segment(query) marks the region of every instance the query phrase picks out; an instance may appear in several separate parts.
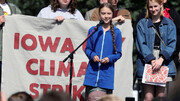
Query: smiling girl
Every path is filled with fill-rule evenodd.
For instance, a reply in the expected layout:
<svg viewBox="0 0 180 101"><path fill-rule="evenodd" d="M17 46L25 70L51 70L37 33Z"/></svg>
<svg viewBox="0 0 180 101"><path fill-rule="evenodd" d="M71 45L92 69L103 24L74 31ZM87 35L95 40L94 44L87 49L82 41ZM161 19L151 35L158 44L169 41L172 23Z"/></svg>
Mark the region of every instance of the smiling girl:
<svg viewBox="0 0 180 101"><path fill-rule="evenodd" d="M121 54L122 38L121 33L119 29L115 27L112 23L113 11L113 6L108 3L103 3L105 4L101 4L99 8L99 14L102 21L103 19L104 23L104 24L97 29L99 30L88 39L85 51L86 54L89 59L89 61L85 77L84 84L86 87L86 98L88 101L92 101L97 100L97 98L102 96L106 94L112 94L112 92L114 88L114 63L121 57L122 53ZM88 35L92 32L95 27L94 26L90 28L89 31Z"/></svg>
<svg viewBox="0 0 180 101"><path fill-rule="evenodd" d="M84 19L82 15L79 11L79 10L76 9L77 5L77 0L51 0L51 1L50 5L44 8L39 12L38 17L44 18L55 19L58 21L63 21L65 19L71 19L84 20Z"/></svg>
<svg viewBox="0 0 180 101"><path fill-rule="evenodd" d="M171 81L173 76L176 74L175 67L172 60L172 55L175 49L176 45L176 28L172 20L168 19L163 16L163 4L162 0L147 0L147 11L146 18L141 19L138 23L137 26L137 34L136 45L139 53L136 61L137 75L140 79L142 76L144 69L144 65L148 63L152 65L153 72L154 71L158 71L161 67L162 66L167 66L169 69L168 77L168 81ZM155 96L162 97L166 95L165 88L165 87L160 86L156 86L147 84L143 84L143 87L144 101L151 101L154 97Z"/></svg>

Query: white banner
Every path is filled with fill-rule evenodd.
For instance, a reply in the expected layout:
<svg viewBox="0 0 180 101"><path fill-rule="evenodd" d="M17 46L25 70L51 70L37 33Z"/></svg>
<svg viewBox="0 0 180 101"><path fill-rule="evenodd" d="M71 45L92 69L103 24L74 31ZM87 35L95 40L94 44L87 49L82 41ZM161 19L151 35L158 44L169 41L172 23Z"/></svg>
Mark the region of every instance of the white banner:
<svg viewBox="0 0 180 101"><path fill-rule="evenodd" d="M61 23L57 23L55 20L45 19L35 17L19 15L14 15L12 16L7 16L5 25L3 31L3 43L2 78L2 90L6 95L8 97L14 93L20 91L25 91L32 95L33 98L38 98L40 95L48 90L54 89L69 92L69 72L70 64L67 60L64 64L62 61L71 52L86 38L89 28L97 24L97 22L89 21L65 20ZM121 30L123 39L122 50L122 55L121 59L116 62L115 71L115 87L113 93L123 98L127 97L132 96L133 73L132 54L133 43L132 26L130 20L126 20L122 25L116 25ZM80 48L74 55L74 62L73 67L74 67L72 83L72 95L74 99L83 101L85 88L83 84L86 68L88 63L88 59L83 50L85 46Z"/></svg>

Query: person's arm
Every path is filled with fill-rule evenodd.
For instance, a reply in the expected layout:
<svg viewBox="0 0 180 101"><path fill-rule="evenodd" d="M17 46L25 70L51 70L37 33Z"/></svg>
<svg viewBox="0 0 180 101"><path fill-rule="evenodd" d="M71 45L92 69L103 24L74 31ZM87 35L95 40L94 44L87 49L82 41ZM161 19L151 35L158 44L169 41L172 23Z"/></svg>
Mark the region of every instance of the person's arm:
<svg viewBox="0 0 180 101"><path fill-rule="evenodd" d="M136 44L138 52L143 56L145 62L147 63L153 61L151 60L155 60L155 58L153 54L147 45L146 38L147 38L146 33L147 33L149 32L145 32L144 25L141 20L137 25L137 31Z"/></svg>
<svg viewBox="0 0 180 101"><path fill-rule="evenodd" d="M125 19L129 19L132 20L131 17L131 16L130 12L126 9L120 9L118 12L117 17L116 17L111 20L116 21L117 21L121 23L126 21L125 20Z"/></svg>
<svg viewBox="0 0 180 101"><path fill-rule="evenodd" d="M125 18L121 15L118 16L112 19L112 21L117 21L121 23L125 22Z"/></svg>
<svg viewBox="0 0 180 101"><path fill-rule="evenodd" d="M1 100L0 101L7 101L6 98L5 94L2 92L0 92L0 98Z"/></svg>
<svg viewBox="0 0 180 101"><path fill-rule="evenodd" d="M94 56L98 55L94 52L93 47L93 41L91 36L87 41L86 48L85 49L85 53L89 59L90 60L94 59ZM94 28L93 27L89 30L88 35L89 36Z"/></svg>
<svg viewBox="0 0 180 101"><path fill-rule="evenodd" d="M176 37L177 39L176 34L176 28L173 22L172 23L171 19L168 27L168 31L166 37L167 37L167 41L166 48L162 49L160 53L160 55L162 55L166 61L167 60L170 59L170 58L175 50L176 48Z"/></svg>
<svg viewBox="0 0 180 101"><path fill-rule="evenodd" d="M0 26L2 26L2 25L5 21L5 17L6 16L2 15L0 17Z"/></svg>
<svg viewBox="0 0 180 101"><path fill-rule="evenodd" d="M164 59L161 55L157 60L153 60L151 61L152 67L152 69L156 71L157 70L159 70L163 63Z"/></svg>
<svg viewBox="0 0 180 101"><path fill-rule="evenodd" d="M131 17L131 12L130 14L129 10L125 9L121 9L119 10L117 15L119 16L120 15L124 17L125 19L129 19L132 20Z"/></svg>

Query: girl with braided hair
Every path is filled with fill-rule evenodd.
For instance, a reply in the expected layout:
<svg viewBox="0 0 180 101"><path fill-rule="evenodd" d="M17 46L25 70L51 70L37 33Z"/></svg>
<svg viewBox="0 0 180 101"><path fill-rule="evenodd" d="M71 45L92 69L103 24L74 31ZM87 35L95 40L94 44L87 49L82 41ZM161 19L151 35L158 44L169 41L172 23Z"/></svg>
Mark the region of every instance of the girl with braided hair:
<svg viewBox="0 0 180 101"><path fill-rule="evenodd" d="M97 97L100 97L106 94L112 94L112 92L114 88L114 63L120 58L122 54L121 52L122 42L122 38L120 30L117 28L112 24L113 12L113 6L108 3L103 3L105 4L101 4L99 8L99 14L102 21L103 19L104 23L98 29L98 31L90 37L87 41L87 43L85 51L86 54L89 59L88 67L87 68L85 77L84 84L86 87L86 100L90 101L95 100L97 100ZM91 34L91 33L95 27L96 26L90 27L88 35Z"/></svg>

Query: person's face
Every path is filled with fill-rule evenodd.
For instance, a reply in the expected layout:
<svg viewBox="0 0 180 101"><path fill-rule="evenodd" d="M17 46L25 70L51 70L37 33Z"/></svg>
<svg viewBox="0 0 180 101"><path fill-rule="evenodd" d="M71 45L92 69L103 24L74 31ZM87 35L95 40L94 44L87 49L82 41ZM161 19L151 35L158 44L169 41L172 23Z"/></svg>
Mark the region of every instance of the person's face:
<svg viewBox="0 0 180 101"><path fill-rule="evenodd" d="M110 8L106 7L102 7L104 8L101 8L100 13L100 17L104 22L105 24L110 23L111 19L112 21L113 13Z"/></svg>
<svg viewBox="0 0 180 101"><path fill-rule="evenodd" d="M64 8L65 7L66 9L69 4L71 0L58 0L58 2L59 2L61 7Z"/></svg>
<svg viewBox="0 0 180 101"><path fill-rule="evenodd" d="M108 0L109 3L114 6L117 5L118 1L119 0Z"/></svg>
<svg viewBox="0 0 180 101"><path fill-rule="evenodd" d="M156 15L160 14L161 10L162 4L160 4L156 2L149 1L149 3L148 7L149 11L152 16L156 16Z"/></svg>
<svg viewBox="0 0 180 101"><path fill-rule="evenodd" d="M101 4L106 3L108 3L108 0L99 0L100 5Z"/></svg>

